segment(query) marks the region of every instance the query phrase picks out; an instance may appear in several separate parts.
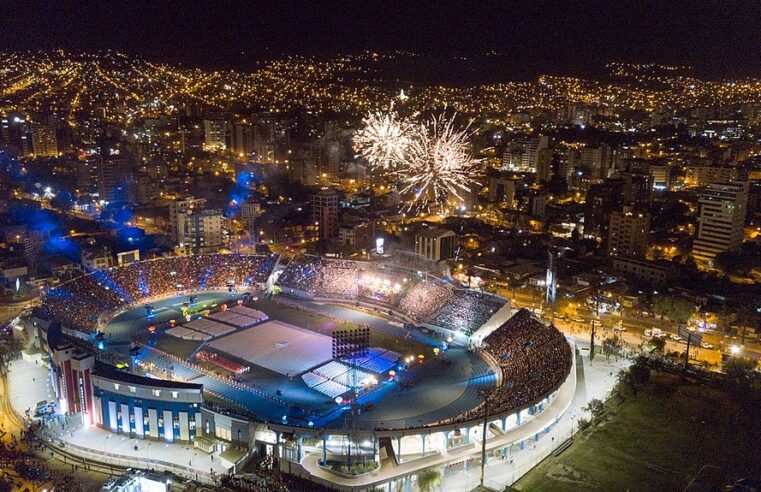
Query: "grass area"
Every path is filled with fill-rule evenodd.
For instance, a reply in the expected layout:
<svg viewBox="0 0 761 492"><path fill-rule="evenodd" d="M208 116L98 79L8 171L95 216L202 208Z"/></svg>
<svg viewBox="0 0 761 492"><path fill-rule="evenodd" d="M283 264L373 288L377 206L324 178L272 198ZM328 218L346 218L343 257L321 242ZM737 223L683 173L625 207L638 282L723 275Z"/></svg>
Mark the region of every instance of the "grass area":
<svg viewBox="0 0 761 492"><path fill-rule="evenodd" d="M515 490L536 491L618 490L645 491L682 490L704 465L721 466L729 479L747 476L761 471L761 409L745 410L722 389L694 383L684 383L678 377L661 373L653 373L652 381L639 388L636 395L628 394L625 402L618 407L613 402L609 418L577 437L574 444L558 457L550 457L513 485Z"/></svg>

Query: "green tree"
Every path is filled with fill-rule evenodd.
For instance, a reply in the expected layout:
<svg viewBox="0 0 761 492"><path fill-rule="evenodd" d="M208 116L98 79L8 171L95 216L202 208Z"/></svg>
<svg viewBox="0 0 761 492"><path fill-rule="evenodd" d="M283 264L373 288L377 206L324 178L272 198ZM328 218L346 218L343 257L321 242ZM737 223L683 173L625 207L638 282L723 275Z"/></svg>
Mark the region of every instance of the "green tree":
<svg viewBox="0 0 761 492"><path fill-rule="evenodd" d="M648 364L648 358L645 356L638 356L628 370L631 376L631 380L634 385L641 385L650 381L650 368Z"/></svg>
<svg viewBox="0 0 761 492"><path fill-rule="evenodd" d="M0 341L0 374L5 374L7 371L7 365L13 360L17 359L23 347L23 343L17 338L11 335Z"/></svg>
<svg viewBox="0 0 761 492"><path fill-rule="evenodd" d="M747 332L755 330L756 331L761 330L761 317L754 304L749 302L742 305L737 312L735 319L735 323L740 329L744 337Z"/></svg>
<svg viewBox="0 0 761 492"><path fill-rule="evenodd" d="M619 338L615 336L611 336L603 340L603 344L602 347L604 355L609 359L611 354L612 355L619 353L621 348L621 342Z"/></svg>
<svg viewBox="0 0 761 492"><path fill-rule="evenodd" d="M743 382L749 379L753 371L756 367L756 362L749 358L734 356L726 360L723 365L723 372L732 380L736 382Z"/></svg>
<svg viewBox="0 0 761 492"><path fill-rule="evenodd" d="M653 311L656 315L667 318L677 324L683 324L687 322L694 312L695 308L693 304L681 299L669 296L655 296L652 303L653 307Z"/></svg>
<svg viewBox="0 0 761 492"><path fill-rule="evenodd" d="M577 424L579 431L581 431L585 430L590 427L591 423L592 422L588 419L584 418L579 418L577 422Z"/></svg>
<svg viewBox="0 0 761 492"><path fill-rule="evenodd" d="M440 486L441 482L441 474L439 470L434 468L429 468L420 472L417 476L417 485L421 492L431 492Z"/></svg>
<svg viewBox="0 0 761 492"><path fill-rule="evenodd" d="M589 411L592 417L592 420L597 420L603 417L605 409L604 403L598 399L591 399L587 404L582 410Z"/></svg>
<svg viewBox="0 0 761 492"><path fill-rule="evenodd" d="M652 337L649 343L653 348L653 352L663 353L665 346L666 343L664 339L660 337Z"/></svg>
<svg viewBox="0 0 761 492"><path fill-rule="evenodd" d="M612 329L617 326L619 326L622 320L621 316L613 315L608 315L601 318L602 326L608 329Z"/></svg>

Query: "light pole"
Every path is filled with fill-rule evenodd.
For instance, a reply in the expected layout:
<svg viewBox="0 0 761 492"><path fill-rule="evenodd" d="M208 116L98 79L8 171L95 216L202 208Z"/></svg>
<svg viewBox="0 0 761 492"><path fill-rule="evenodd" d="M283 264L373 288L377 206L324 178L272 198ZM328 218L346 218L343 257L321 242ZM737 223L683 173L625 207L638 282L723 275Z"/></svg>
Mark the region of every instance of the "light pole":
<svg viewBox="0 0 761 492"><path fill-rule="evenodd" d="M490 393L488 390L481 390L481 395L484 399L484 414L482 436L481 462L480 485L483 490L484 487L485 473L486 451L486 442L488 419L488 408Z"/></svg>

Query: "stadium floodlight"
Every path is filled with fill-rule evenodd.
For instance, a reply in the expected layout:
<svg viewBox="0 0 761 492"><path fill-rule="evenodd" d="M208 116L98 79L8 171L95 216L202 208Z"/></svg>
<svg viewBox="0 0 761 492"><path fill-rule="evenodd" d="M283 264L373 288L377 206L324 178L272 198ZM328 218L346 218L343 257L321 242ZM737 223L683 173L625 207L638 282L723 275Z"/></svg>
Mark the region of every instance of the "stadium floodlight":
<svg viewBox="0 0 761 492"><path fill-rule="evenodd" d="M362 327L354 329L334 331L332 335L333 340L332 349L332 354L334 359L355 359L367 357L370 343L370 331L369 327Z"/></svg>

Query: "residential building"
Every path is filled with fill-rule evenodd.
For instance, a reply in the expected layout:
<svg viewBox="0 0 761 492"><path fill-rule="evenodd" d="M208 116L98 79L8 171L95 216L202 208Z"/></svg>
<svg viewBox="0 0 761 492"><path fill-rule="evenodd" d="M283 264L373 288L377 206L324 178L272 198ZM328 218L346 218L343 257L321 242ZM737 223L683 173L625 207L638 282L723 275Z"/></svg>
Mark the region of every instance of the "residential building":
<svg viewBox="0 0 761 492"><path fill-rule="evenodd" d="M180 246L189 246L194 253L199 254L217 252L218 249L223 246L223 218L221 209L206 209L202 210L195 209L177 214L177 223Z"/></svg>
<svg viewBox="0 0 761 492"><path fill-rule="evenodd" d="M699 222L693 246L692 254L696 261L711 266L714 258L721 253L737 250L742 243L746 216L749 186L747 182L736 182L715 183L710 185L699 196Z"/></svg>
<svg viewBox="0 0 761 492"><path fill-rule="evenodd" d="M620 210L611 212L607 234L606 249L606 254L610 256L615 256L619 255L637 257L644 257L647 251L650 225L650 217L648 213L636 211L632 206L625 206Z"/></svg>
<svg viewBox="0 0 761 492"><path fill-rule="evenodd" d="M184 233L181 232L178 225L179 221L178 216L197 209L203 209L206 204L206 199L202 198L197 198L190 196L178 199L169 202L168 213L170 237L177 243L182 242L184 238Z"/></svg>
<svg viewBox="0 0 761 492"><path fill-rule="evenodd" d="M39 158L52 157L58 157L58 151L56 133L55 127L43 124L32 125L32 147L34 156Z"/></svg>
<svg viewBox="0 0 761 492"><path fill-rule="evenodd" d="M322 187L318 193L312 195L311 200L312 217L319 228L319 238L322 240L330 240L334 238L338 235L338 205L339 207L338 193L334 189L326 187Z"/></svg>

